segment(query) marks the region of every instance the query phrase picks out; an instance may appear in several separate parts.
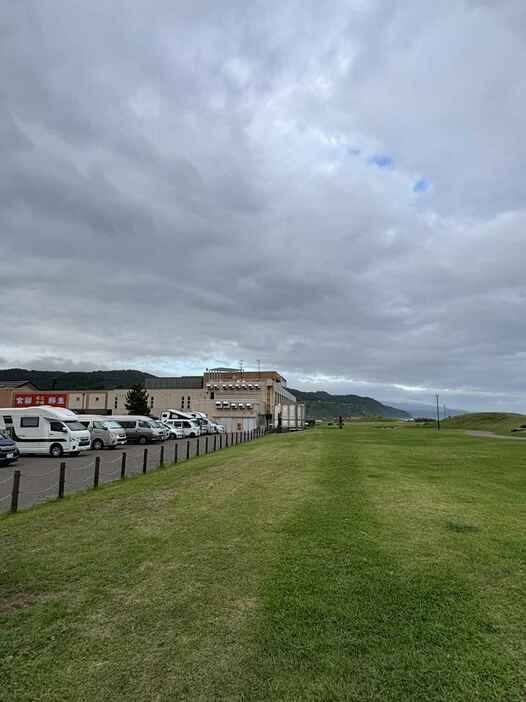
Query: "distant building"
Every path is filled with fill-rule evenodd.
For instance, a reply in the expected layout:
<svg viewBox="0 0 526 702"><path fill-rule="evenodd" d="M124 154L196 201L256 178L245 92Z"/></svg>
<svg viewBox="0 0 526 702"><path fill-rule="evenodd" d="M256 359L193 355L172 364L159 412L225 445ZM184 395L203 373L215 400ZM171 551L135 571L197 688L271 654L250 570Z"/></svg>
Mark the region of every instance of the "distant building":
<svg viewBox="0 0 526 702"><path fill-rule="evenodd" d="M17 406L17 396L27 396L39 393L39 388L27 380L22 379L17 381L0 381L0 407L13 407ZM34 404L32 400L30 404Z"/></svg>
<svg viewBox="0 0 526 702"><path fill-rule="evenodd" d="M275 371L246 372L237 369L217 368L208 370L201 376L146 378L145 383L149 398L151 414L158 417L163 410L175 409L185 412L199 411L206 413L208 417L224 425L227 431L242 431L262 427L289 430L304 429L304 403L298 403L295 396L287 390L285 378ZM33 404L54 404L67 407L77 413L120 414L126 413L125 402L129 389L95 390L71 390L60 392L35 394L35 386L27 387L22 383L10 399L0 406L16 406L15 398L29 406ZM41 402L45 395L51 402Z"/></svg>

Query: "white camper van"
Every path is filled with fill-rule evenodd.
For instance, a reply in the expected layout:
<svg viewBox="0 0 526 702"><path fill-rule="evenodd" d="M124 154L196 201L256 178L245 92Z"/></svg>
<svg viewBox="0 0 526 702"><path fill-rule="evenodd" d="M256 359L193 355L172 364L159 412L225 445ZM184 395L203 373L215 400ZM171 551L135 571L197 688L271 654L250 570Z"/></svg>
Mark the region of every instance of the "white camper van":
<svg viewBox="0 0 526 702"><path fill-rule="evenodd" d="M185 412L181 410L172 409L168 409L161 412L160 417L161 421L166 421L171 419L194 420L195 418L193 413L189 412Z"/></svg>
<svg viewBox="0 0 526 702"><path fill-rule="evenodd" d="M203 435L209 433L213 433L208 421L206 413L193 411L189 412L173 409L168 409L161 412L161 421L166 422L173 420L184 420L192 422L199 428L199 434Z"/></svg>
<svg viewBox="0 0 526 702"><path fill-rule="evenodd" d="M57 458L65 454L76 456L81 452L90 448L90 434L80 422L78 415L67 409L58 408L45 405L23 408L6 408L0 409L0 432L8 434L16 443L20 454L37 454L50 455Z"/></svg>

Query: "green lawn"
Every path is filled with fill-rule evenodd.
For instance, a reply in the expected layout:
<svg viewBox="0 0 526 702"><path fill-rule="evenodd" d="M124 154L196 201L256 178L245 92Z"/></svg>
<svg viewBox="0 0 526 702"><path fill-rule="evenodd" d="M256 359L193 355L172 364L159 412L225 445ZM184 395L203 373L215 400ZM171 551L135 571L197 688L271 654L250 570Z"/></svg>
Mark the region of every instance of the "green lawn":
<svg viewBox="0 0 526 702"><path fill-rule="evenodd" d="M525 701L526 687L526 451L524 444L466 437L459 432L406 431L395 425L360 424L342 429L323 427L300 434L273 436L79 496L0 519L0 700L54 701L290 700Z"/></svg>

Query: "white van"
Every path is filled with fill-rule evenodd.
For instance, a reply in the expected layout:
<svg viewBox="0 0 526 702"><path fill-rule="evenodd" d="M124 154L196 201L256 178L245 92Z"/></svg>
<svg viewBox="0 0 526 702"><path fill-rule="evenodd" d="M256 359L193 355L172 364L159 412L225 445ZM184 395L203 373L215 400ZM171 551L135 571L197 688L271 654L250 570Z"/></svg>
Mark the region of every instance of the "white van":
<svg viewBox="0 0 526 702"><path fill-rule="evenodd" d="M167 419L164 423L169 426L172 426L176 429L182 432L183 437L188 438L186 437L192 438L200 436L201 431L199 426L195 420L189 419Z"/></svg>
<svg viewBox="0 0 526 702"><path fill-rule="evenodd" d="M212 429L209 425L209 421L206 413L194 411L185 412L180 410L172 409L168 409L161 412L161 419L164 423L169 420L186 420L194 422L199 428L201 436L208 433L213 433Z"/></svg>
<svg viewBox="0 0 526 702"><path fill-rule="evenodd" d="M23 408L6 408L0 409L0 432L8 434L16 442L19 453L28 455L33 454L50 455L57 458L65 454L76 456L82 451L89 449L91 444L90 433L80 422L77 414L67 409L63 409L45 405Z"/></svg>
<svg viewBox="0 0 526 702"><path fill-rule="evenodd" d="M94 450L99 450L105 448L115 449L118 446L126 445L127 441L126 433L123 427L115 420L110 417L98 415L79 415L78 420L90 433L91 445Z"/></svg>

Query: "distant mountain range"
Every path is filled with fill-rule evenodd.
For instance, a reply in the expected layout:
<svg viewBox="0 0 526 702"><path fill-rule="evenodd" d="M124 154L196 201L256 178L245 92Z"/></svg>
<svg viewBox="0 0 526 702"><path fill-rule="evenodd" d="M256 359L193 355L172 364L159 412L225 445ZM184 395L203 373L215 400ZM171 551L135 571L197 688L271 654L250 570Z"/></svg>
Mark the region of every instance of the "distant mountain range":
<svg viewBox="0 0 526 702"><path fill-rule="evenodd" d="M157 376L137 370L118 370L85 372L81 371L66 372L62 371L44 371L13 368L0 371L0 381L28 380L41 390L47 390L90 389L99 390L119 388L128 388L134 384L143 383L146 377L152 378Z"/></svg>
<svg viewBox="0 0 526 702"><path fill-rule="evenodd" d="M410 414L405 410L386 405L372 398L355 395L332 395L324 391L306 392L294 389L290 389L297 399L306 404L306 417L314 419L330 419L340 416L375 416L387 418L409 418Z"/></svg>
<svg viewBox="0 0 526 702"><path fill-rule="evenodd" d="M389 404L407 412L413 417L425 417L436 418L436 405L420 403L402 402L389 403ZM456 416L469 413L469 410L457 409L446 406L446 416ZM443 418L443 404L440 404L440 418Z"/></svg>

